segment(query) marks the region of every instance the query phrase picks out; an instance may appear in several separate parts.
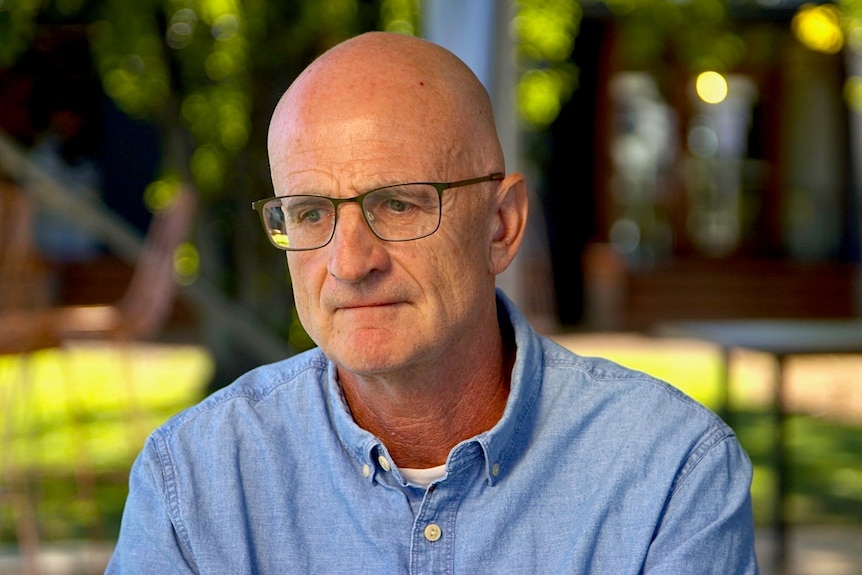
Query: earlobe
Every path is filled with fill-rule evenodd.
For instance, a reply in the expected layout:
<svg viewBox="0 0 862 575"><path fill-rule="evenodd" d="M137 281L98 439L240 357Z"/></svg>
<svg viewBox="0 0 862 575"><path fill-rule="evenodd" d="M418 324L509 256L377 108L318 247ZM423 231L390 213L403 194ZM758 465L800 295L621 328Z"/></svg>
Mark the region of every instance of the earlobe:
<svg viewBox="0 0 862 575"><path fill-rule="evenodd" d="M521 244L525 232L528 210L527 191L523 176L517 173L508 176L500 183L496 194L495 211L492 218L493 224L492 236L490 243L489 264L491 273L497 275L506 269L514 258Z"/></svg>

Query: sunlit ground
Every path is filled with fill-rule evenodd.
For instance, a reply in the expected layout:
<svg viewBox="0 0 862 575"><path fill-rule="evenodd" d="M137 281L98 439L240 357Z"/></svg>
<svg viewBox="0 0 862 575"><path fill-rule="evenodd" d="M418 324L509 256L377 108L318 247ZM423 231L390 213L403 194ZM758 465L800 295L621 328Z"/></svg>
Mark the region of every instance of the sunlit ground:
<svg viewBox="0 0 862 575"><path fill-rule="evenodd" d="M118 346L111 344L82 343L70 345L66 350L45 350L26 356L0 356L0 442L0 467L4 472L0 480L11 484L16 493L28 488L37 513L42 540L111 536L115 535L126 491L127 472L149 431L173 414L201 398L213 369L212 359L201 347L145 344ZM14 539L10 497L0 500L0 542Z"/></svg>
<svg viewBox="0 0 862 575"><path fill-rule="evenodd" d="M77 539L111 540L116 534L125 494L128 469L148 432L172 414L202 398L213 369L213 360L201 347L145 344L127 348L81 343L63 351L44 351L27 358L0 356L1 467L25 472L0 478L17 480L16 486L25 485L36 507L40 535L44 542ZM862 356L823 356L790 360L787 388L791 463L790 518L795 525L820 526L862 526ZM581 355L599 355L665 379L717 411L723 410L724 394L721 357L713 346L696 342L651 339L625 335L575 335L556 339ZM775 362L766 354L737 352L732 355L730 409L726 415L755 464L753 492L756 519L761 528L769 526L774 478L770 468L772 449L771 388ZM6 499L0 500L0 544L14 542L13 512Z"/></svg>

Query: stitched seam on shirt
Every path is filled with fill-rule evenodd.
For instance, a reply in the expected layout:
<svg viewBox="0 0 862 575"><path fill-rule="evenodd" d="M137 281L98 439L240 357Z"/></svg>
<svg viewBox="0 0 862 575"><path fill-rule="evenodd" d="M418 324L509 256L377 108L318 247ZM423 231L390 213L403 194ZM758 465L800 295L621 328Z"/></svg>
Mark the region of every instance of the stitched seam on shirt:
<svg viewBox="0 0 862 575"><path fill-rule="evenodd" d="M727 428L716 428L699 443L691 453L675 478L669 494L671 499L679 488L711 451L729 439L736 436Z"/></svg>
<svg viewBox="0 0 862 575"><path fill-rule="evenodd" d="M268 397L280 388L297 380L306 372L310 370L321 371L326 371L327 362L323 356L319 356L310 359L305 363L300 366L296 366L289 371L278 370L267 378L260 378L266 385L256 387L255 391L260 392L255 394L248 393L248 384L230 390L230 393L225 393L225 397L221 397L219 402L214 405L219 405L229 399L242 397L253 401L258 402Z"/></svg>
<svg viewBox="0 0 862 575"><path fill-rule="evenodd" d="M512 434L509 437L508 444L504 449L500 451L500 463L504 465L508 464L512 457L512 453L515 448L516 438L520 437L526 421L532 417L534 407L540 395L541 388L544 383L545 371L543 368L538 368L531 374L531 394L524 399L523 409L519 409L519 414L515 422ZM544 358L546 350L541 346L543 357L542 364L544 367ZM532 378L538 378L538 383L533 382ZM521 386L525 385L527 381L522 381ZM486 467L489 465L486 460ZM526 373L524 377L526 380Z"/></svg>
<svg viewBox="0 0 862 575"><path fill-rule="evenodd" d="M176 470L165 436L155 437L151 439L154 445L162 475L163 488L168 502L169 516L173 523L184 549L187 560L194 558L188 531L180 511L179 497L177 485ZM196 561L192 560L191 563L196 572Z"/></svg>
<svg viewBox="0 0 862 575"><path fill-rule="evenodd" d="M191 423L198 417L236 399L244 399L256 403L266 398L284 385L290 384L307 371L317 369L327 364L318 358L314 358L298 369L294 369L287 372L279 371L268 378L263 378L265 393L256 394L244 393L242 387L224 393L214 401L205 401L192 408L183 415L171 420L155 431L149 439L153 444L162 476L162 484L168 504L169 514L182 544L187 558L193 559L193 555L188 531L181 514L176 475L176 469L169 444L170 439L179 428Z"/></svg>

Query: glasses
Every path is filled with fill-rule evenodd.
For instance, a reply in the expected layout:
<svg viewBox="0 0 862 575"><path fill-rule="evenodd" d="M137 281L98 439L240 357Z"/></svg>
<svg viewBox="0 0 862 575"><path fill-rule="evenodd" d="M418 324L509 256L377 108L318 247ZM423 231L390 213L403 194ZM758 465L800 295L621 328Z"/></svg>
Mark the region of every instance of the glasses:
<svg viewBox="0 0 862 575"><path fill-rule="evenodd" d="M391 185L374 189L351 198L332 198L315 195L292 195L262 199L252 203L252 208L258 212L269 240L277 248L288 251L301 251L317 249L326 246L333 238L338 216L338 208L342 203L354 202L360 205L364 217L372 232L381 240L397 242L419 239L431 235L440 227L442 206L442 195L444 190L504 179L503 174L495 173L488 176L447 183L411 183Z"/></svg>

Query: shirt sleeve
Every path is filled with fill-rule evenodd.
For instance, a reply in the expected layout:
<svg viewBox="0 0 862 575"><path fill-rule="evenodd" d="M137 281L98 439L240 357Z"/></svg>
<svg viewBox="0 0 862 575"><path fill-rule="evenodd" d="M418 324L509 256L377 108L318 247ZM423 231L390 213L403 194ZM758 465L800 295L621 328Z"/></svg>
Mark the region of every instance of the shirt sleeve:
<svg viewBox="0 0 862 575"><path fill-rule="evenodd" d="M166 483L152 437L133 465L129 482L129 492L123 514L119 538L105 573L109 575L157 573L162 574L191 574L197 572L188 559L188 555L170 515L169 498L164 487Z"/></svg>
<svg viewBox="0 0 862 575"><path fill-rule="evenodd" d="M695 575L756 575L758 570L754 549L754 531L750 489L752 473L751 463L733 435L727 435L707 450L699 460L693 461L683 471L668 499L664 515L657 529L647 557L644 573L650 575L685 573Z"/></svg>

